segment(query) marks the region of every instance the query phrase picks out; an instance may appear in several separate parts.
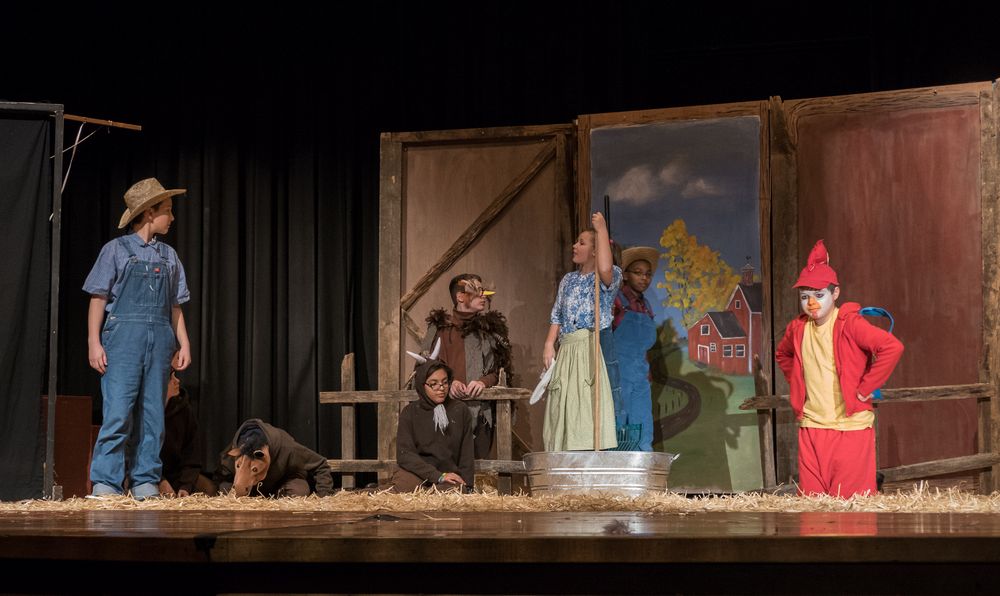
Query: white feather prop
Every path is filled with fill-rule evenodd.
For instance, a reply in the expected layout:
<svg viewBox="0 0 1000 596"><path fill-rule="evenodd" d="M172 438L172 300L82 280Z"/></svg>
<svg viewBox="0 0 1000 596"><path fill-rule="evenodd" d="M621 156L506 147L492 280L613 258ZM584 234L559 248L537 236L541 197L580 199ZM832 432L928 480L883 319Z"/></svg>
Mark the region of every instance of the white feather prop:
<svg viewBox="0 0 1000 596"><path fill-rule="evenodd" d="M554 358L549 367L544 371L540 377L540 380L533 391L529 401L529 405L532 405L538 402L547 388L555 366L555 360Z"/></svg>

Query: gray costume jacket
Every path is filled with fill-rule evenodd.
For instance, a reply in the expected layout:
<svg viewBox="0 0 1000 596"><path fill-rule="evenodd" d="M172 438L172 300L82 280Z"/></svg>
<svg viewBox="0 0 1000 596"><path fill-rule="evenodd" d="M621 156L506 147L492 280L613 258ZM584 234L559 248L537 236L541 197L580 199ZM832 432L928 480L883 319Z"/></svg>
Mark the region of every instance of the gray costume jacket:
<svg viewBox="0 0 1000 596"><path fill-rule="evenodd" d="M489 373L497 373L501 367L510 375L510 345L506 320L501 313L489 311L475 316L461 331L463 336L465 359L465 377L469 380L479 379ZM421 349L426 353L432 350L440 329L447 325L451 325L451 316L442 309L432 311L427 319L428 326ZM476 400L463 401L470 410L474 419L481 415L489 426L493 426L493 411L487 402Z"/></svg>

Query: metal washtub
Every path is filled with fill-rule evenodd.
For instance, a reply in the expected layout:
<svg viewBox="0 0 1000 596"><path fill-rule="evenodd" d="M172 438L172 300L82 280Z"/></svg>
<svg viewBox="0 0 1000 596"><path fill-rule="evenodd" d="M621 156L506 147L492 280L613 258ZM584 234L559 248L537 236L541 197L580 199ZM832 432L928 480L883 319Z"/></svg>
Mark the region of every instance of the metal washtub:
<svg viewBox="0 0 1000 596"><path fill-rule="evenodd" d="M600 492L637 496L653 492L665 492L671 465L680 455L668 453L625 451L573 451L569 452L541 452L529 453L523 457L532 495L590 494Z"/></svg>

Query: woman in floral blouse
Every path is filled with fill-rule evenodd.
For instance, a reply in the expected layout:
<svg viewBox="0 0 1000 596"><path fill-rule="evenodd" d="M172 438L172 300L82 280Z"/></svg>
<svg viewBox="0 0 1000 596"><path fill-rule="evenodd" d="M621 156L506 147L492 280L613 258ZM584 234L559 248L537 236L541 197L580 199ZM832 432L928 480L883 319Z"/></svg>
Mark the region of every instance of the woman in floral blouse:
<svg viewBox="0 0 1000 596"><path fill-rule="evenodd" d="M612 303L622 281L621 269L613 264L607 225L602 214L598 212L592 215L593 228L582 231L572 248L573 260L578 269L565 275L561 281L550 319L550 328L543 350L544 367L555 366L548 387L548 395L543 431L545 451L589 450L594 448L593 392L594 374L592 341L594 333L594 308L595 274L600 276L600 328L610 327L612 319ZM598 364L600 388L600 449L616 448L615 418L610 385L603 358ZM556 356L557 339L560 346Z"/></svg>

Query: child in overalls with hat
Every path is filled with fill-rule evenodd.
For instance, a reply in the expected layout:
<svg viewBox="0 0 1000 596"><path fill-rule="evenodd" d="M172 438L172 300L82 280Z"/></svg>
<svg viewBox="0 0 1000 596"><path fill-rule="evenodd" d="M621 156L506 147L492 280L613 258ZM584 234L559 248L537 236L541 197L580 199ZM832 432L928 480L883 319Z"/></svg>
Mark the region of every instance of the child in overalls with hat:
<svg viewBox="0 0 1000 596"><path fill-rule="evenodd" d="M637 449L641 451L652 451L653 431L652 403L647 353L656 341L656 329L652 307L643 294L649 287L659 259L659 251L650 247L633 247L624 250L622 254L623 283L614 301L612 326L620 373L621 395L620 403L616 403L616 423L619 428L629 425L640 425Z"/></svg>
<svg viewBox="0 0 1000 596"><path fill-rule="evenodd" d="M119 223L119 229L131 224L133 233L113 240L104 245L82 289L91 295L88 318L88 348L90 365L102 375L103 421L94 450L90 473L94 496L120 495L124 492L127 449L134 449L128 471L132 496L138 500L157 496L161 472L160 452L164 430L164 404L172 360L177 371L185 369L191 362L190 345L180 305L190 299L183 268L174 249L156 238L168 231L173 218L171 197L185 193L186 189L166 189L153 177L133 184L124 196L127 207Z"/></svg>

